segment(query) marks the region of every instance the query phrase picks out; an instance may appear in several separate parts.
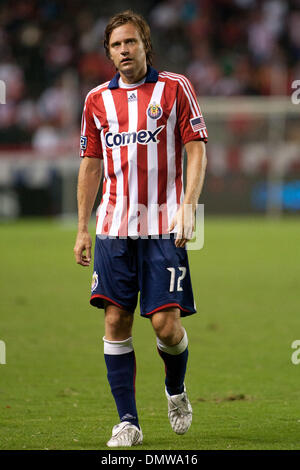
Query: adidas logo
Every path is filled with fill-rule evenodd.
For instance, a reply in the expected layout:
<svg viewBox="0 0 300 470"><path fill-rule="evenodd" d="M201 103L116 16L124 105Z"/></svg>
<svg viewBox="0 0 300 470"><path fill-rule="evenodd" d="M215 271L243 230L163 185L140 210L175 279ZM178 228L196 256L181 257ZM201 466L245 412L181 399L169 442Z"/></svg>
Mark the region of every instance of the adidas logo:
<svg viewBox="0 0 300 470"><path fill-rule="evenodd" d="M134 416L128 413L126 414L123 416L122 415L121 422L124 421L131 419L136 419L134 420L138 419Z"/></svg>
<svg viewBox="0 0 300 470"><path fill-rule="evenodd" d="M131 94L128 98L128 102L131 102L137 100L137 97L135 93L131 93Z"/></svg>

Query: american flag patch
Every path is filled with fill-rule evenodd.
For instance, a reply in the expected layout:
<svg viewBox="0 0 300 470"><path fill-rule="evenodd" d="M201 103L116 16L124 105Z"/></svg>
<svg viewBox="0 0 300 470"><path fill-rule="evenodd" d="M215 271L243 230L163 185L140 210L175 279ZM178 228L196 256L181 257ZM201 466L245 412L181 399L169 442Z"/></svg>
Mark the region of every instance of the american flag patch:
<svg viewBox="0 0 300 470"><path fill-rule="evenodd" d="M194 118L190 119L191 126L194 132L196 132L206 128L206 126L203 118L202 115L201 115Z"/></svg>

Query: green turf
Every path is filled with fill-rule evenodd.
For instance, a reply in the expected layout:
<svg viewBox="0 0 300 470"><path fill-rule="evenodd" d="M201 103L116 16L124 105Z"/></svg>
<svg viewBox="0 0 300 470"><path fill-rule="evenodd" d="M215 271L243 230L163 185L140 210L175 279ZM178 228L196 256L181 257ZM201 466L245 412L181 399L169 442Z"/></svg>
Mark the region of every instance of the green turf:
<svg viewBox="0 0 300 470"><path fill-rule="evenodd" d="M178 436L172 432L167 418L164 391L164 368L156 349L155 338L148 320L136 316L133 334L137 360L136 396L144 438L143 449L300 449L300 366L291 363L291 343L300 337L299 319L300 233L298 219L285 219L277 222L260 218L226 219L206 218L204 250L189 252L194 290L199 313L183 320L189 339L190 355L186 382L194 412L193 425L186 435ZM7 364L0 367L0 449L106 449L105 443L118 419L107 382L103 354L103 313L88 304L92 268L77 267L73 258L75 227L52 221L36 220L0 225L1 257L1 300L0 339L6 342Z"/></svg>

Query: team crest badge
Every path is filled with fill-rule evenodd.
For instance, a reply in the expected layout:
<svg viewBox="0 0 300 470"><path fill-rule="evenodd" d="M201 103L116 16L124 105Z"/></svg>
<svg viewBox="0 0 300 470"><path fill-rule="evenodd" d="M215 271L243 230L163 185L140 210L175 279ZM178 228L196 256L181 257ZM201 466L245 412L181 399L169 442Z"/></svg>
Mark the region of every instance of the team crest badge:
<svg viewBox="0 0 300 470"><path fill-rule="evenodd" d="M93 274L91 288L92 292L97 288L98 284L98 275L96 271L95 270Z"/></svg>
<svg viewBox="0 0 300 470"><path fill-rule="evenodd" d="M147 114L150 118L158 120L162 115L162 109L160 105L161 104L157 104L154 102L155 103L150 103L147 110Z"/></svg>

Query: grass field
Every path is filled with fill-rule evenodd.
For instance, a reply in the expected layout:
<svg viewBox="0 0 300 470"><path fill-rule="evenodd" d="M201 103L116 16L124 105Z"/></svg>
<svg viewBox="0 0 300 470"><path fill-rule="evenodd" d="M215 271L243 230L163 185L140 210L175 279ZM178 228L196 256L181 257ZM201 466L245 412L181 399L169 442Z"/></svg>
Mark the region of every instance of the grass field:
<svg viewBox="0 0 300 470"><path fill-rule="evenodd" d="M205 223L205 245L202 251L189 251L195 297L199 313L183 320L189 339L190 353L186 383L194 411L193 425L186 435L178 436L171 431L166 412L163 364L156 351L155 338L148 320L140 318L137 310L133 336L137 360L136 396L144 439L143 449L300 449L300 365L294 365L291 360L293 340L300 339L300 297L299 293L300 265L300 232L298 219L288 218L278 222L259 218L225 219L207 217ZM6 343L6 365L0 365L0 449L106 449L105 443L118 419L107 381L103 353L103 312L88 305L92 269L76 266L73 256L75 225L64 225L54 221L38 220L4 224L0 225L1 257L1 296L0 339Z"/></svg>

